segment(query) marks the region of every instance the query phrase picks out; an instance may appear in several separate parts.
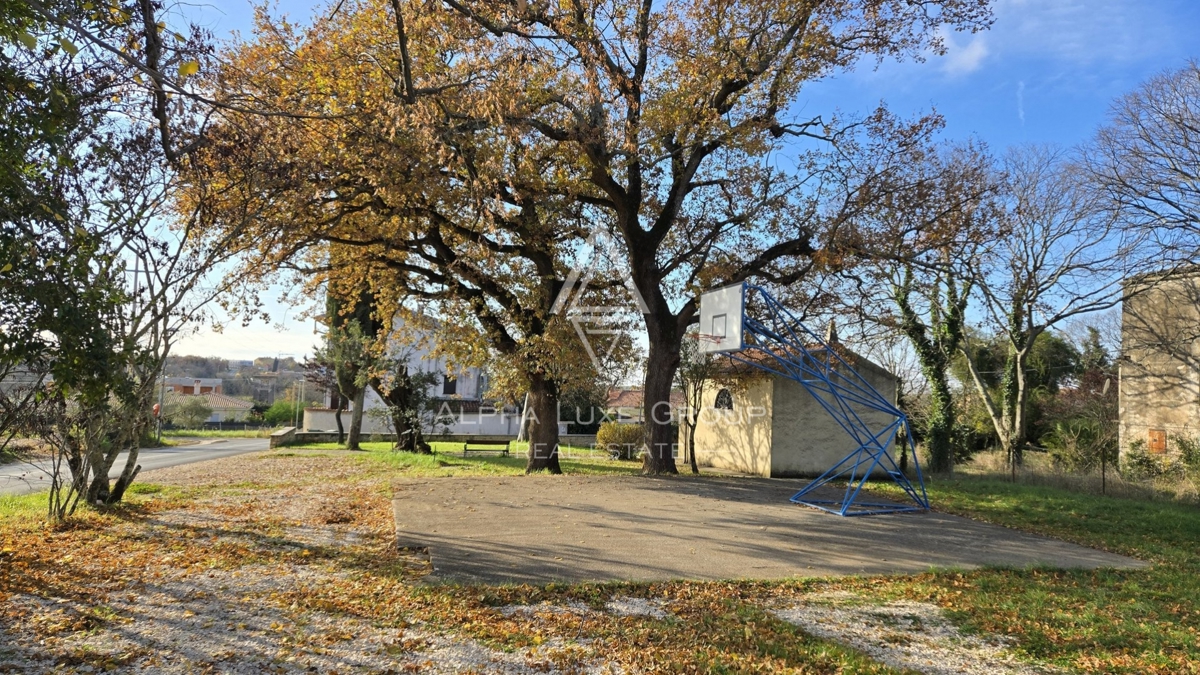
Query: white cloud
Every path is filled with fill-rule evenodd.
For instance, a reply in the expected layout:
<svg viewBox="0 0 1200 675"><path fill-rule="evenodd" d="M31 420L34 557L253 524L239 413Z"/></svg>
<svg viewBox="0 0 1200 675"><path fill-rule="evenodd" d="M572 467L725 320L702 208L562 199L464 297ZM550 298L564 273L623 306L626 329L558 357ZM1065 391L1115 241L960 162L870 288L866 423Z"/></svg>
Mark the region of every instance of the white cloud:
<svg viewBox="0 0 1200 675"><path fill-rule="evenodd" d="M290 355L299 359L312 353L314 345L322 343L323 337L313 334L312 322L307 325L293 322L282 330L278 327L259 324L246 327L235 325L226 326L222 332L218 333L206 327L197 333L183 337L172 349L172 354L183 355L214 356L231 359L251 359L262 356Z"/></svg>
<svg viewBox="0 0 1200 675"><path fill-rule="evenodd" d="M997 0L994 6L996 21L990 32L995 52L1008 56L1024 55L1048 57L1065 63L1086 64L1098 61L1119 62L1132 61L1145 58L1174 38L1179 26L1172 20L1172 12L1162 3L1133 3L1126 0Z"/></svg>
<svg viewBox="0 0 1200 675"><path fill-rule="evenodd" d="M1020 122L1023 126L1025 122L1025 114L1024 99L1025 83L1023 80L1018 82L1016 94L1017 104L1017 114Z"/></svg>
<svg viewBox="0 0 1200 675"><path fill-rule="evenodd" d="M989 53L986 35L982 33L972 35L969 40L964 43L958 43L949 31L942 30L942 37L946 44L947 50L942 67L943 71L952 76L966 75L978 70Z"/></svg>
<svg viewBox="0 0 1200 675"><path fill-rule="evenodd" d="M232 318L219 308L211 307L212 317L222 323L223 329L219 332L208 323L196 327L196 331L181 335L172 349L173 354L184 355L215 356L233 359L249 359L262 356L291 355L298 359L313 352L313 346L323 342L322 336L315 334L316 322L305 315L306 303L294 305L282 299L288 286L283 280L262 295L263 305L259 308L270 316L269 320L258 319L244 327L238 318Z"/></svg>

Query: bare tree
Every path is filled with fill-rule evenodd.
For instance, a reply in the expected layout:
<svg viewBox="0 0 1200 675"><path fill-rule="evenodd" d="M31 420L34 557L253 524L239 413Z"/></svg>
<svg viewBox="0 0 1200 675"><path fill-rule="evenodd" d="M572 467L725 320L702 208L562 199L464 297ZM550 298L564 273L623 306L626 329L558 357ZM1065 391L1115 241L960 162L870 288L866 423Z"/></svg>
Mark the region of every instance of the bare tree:
<svg viewBox="0 0 1200 675"><path fill-rule="evenodd" d="M120 369L117 378L107 381L108 397L83 402L60 390L59 395L73 402L72 412L48 437L55 452L64 453L73 478L69 488L85 491L88 503L116 503L139 473L138 450L148 425L163 365L174 341L203 321L206 307L227 289L223 284L213 282L212 271L238 253L229 236L209 240L196 233L196 219L187 218L173 228L164 224L175 206L169 201L175 184L161 163L133 160L139 168L127 168L120 187L112 190L122 198L108 200L107 221L118 224L107 233L112 268L100 271L101 275L124 274L129 299L112 317L110 325ZM123 467L114 483L108 477L121 452L127 451ZM152 154L153 145L144 136L133 141ZM144 157L129 147L130 158Z"/></svg>
<svg viewBox="0 0 1200 675"><path fill-rule="evenodd" d="M213 271L237 253L234 231L215 238L198 232L196 213L181 212L172 199L175 186L173 171L163 159L160 145L149 132L117 120L102 140L89 144L81 162L84 179L77 184L69 200L73 207L38 231L86 259L86 279L80 280L79 301L94 302L97 309L87 312L99 325L85 341L57 323L47 325L51 336L43 352L23 361L25 370L38 375L35 395L44 405L20 419L20 433L43 440L51 452L51 519L60 520L70 515L80 500L93 505L118 503L139 472L138 451L151 421L151 409L164 363L174 341L204 317L205 308L226 289L223 284L208 285ZM53 304L54 313L68 318L82 313L80 306ZM113 293L100 303L90 296L109 291ZM115 481L109 476L120 460L124 462Z"/></svg>
<svg viewBox="0 0 1200 675"><path fill-rule="evenodd" d="M994 241L999 233L996 215L993 161L983 149L965 144L935 149L897 174L903 188L889 191L869 211L879 223L861 230L876 234L876 239L859 243L860 253L869 263L851 271L866 277L851 295L858 303L854 311L864 323L905 336L930 389L922 436L930 456L929 470L946 473L953 471L955 410L948 369L964 338L966 314L972 288L968 266L986 242Z"/></svg>
<svg viewBox="0 0 1200 675"><path fill-rule="evenodd" d="M7 101L1 118L7 138L35 139L36 143L6 143L0 248L20 252L21 268L5 267L0 313L7 329L13 317L25 317L18 343L0 339L0 370L16 367L33 375L36 406L19 419L24 435L42 438L52 450L51 518L63 519L79 502L110 504L118 502L139 471L138 448L150 421L150 410L163 362L179 332L189 330L224 286L208 285L209 273L236 253L239 234L234 228L218 236L199 231L199 211L174 201L176 171L203 134L203 112L169 99L159 76L167 68L185 80L207 49L202 39L174 35L164 44L154 2L140 2L133 12L97 12L88 4L18 0L4 13L30 17L15 25L19 44L6 42L3 60L4 81L20 82L21 96ZM127 450L118 478L109 475ZM9 294L18 284L33 293Z"/></svg>
<svg viewBox="0 0 1200 675"><path fill-rule="evenodd" d="M687 443L687 457L693 474L698 474L699 470L695 451L695 431L702 409L703 395L707 384L717 376L721 365L712 354L702 352L698 330L691 330L681 343L680 364L675 374L676 382L684 396L684 407L679 417L686 431Z"/></svg>
<svg viewBox="0 0 1200 675"><path fill-rule="evenodd" d="M998 396L986 385L970 336L960 347L973 382L1013 467L1020 463L1027 441L1027 408L1030 391L1028 372L1032 347L1040 334L1079 315L1110 309L1121 302L1124 278L1135 266L1133 254L1140 241L1121 227L1120 214L1110 209L1099 194L1086 188L1084 173L1070 163L1066 152L1048 147L1025 147L1012 150L1003 162L1003 198L1006 235L972 265L974 282L987 328L1006 342L1007 357Z"/></svg>
<svg viewBox="0 0 1200 675"><path fill-rule="evenodd" d="M1183 69L1164 73L1152 78L1114 104L1110 120L1086 150L1087 167L1092 177L1130 225L1149 229L1163 251L1162 267L1176 263L1194 263L1200 250L1200 63L1193 62Z"/></svg>

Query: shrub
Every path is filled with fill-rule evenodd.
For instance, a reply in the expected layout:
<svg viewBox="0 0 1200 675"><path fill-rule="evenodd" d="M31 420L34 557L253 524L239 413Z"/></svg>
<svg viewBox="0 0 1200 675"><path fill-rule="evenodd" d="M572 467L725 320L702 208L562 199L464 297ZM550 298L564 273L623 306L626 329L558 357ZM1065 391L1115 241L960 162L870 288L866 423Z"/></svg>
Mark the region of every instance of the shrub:
<svg viewBox="0 0 1200 675"><path fill-rule="evenodd" d="M1123 477L1129 480L1151 480L1159 478L1176 476L1182 474L1183 464L1168 455L1160 456L1152 455L1146 452L1144 440L1138 439L1131 442L1128 449L1123 456L1120 470Z"/></svg>
<svg viewBox="0 0 1200 675"><path fill-rule="evenodd" d="M992 439L990 432L983 432L973 425L959 423L954 425L951 434L951 442L953 450L955 464L965 464L970 461L976 452L986 450Z"/></svg>
<svg viewBox="0 0 1200 675"><path fill-rule="evenodd" d="M597 446L608 451L615 457L622 459L632 459L640 453L644 440L644 427L639 424L623 424L615 422L605 422L600 425L597 435Z"/></svg>
<svg viewBox="0 0 1200 675"><path fill-rule="evenodd" d="M1096 420L1083 418L1056 421L1052 431L1044 436L1042 440L1055 464L1066 469L1076 471L1087 471L1100 466L1103 460L1107 460L1111 465L1116 456L1116 439L1113 434L1107 432L1104 423Z"/></svg>
<svg viewBox="0 0 1200 675"><path fill-rule="evenodd" d="M197 396L184 396L167 404L163 413L165 419L176 426L190 429L199 427L212 416L213 411L204 398Z"/></svg>
<svg viewBox="0 0 1200 675"><path fill-rule="evenodd" d="M1189 471L1200 471L1200 439L1179 435L1172 435L1169 439L1173 449L1178 453L1179 458Z"/></svg>
<svg viewBox="0 0 1200 675"><path fill-rule="evenodd" d="M269 424L275 426L290 426L295 422L298 410L302 404L284 400L278 400L265 411L262 416L264 421ZM302 409L300 413L302 416Z"/></svg>

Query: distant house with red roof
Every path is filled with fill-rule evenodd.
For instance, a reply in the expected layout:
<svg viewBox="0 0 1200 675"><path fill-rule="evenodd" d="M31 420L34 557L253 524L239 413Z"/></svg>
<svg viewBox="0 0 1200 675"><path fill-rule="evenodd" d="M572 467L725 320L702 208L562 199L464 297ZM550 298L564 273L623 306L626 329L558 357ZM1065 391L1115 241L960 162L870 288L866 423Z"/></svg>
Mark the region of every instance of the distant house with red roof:
<svg viewBox="0 0 1200 675"><path fill-rule="evenodd" d="M640 388L621 388L609 390L606 403L606 412L611 419L620 423L641 424L645 421L644 406L644 391ZM685 397L681 391L672 391L670 403L672 421L677 420L677 413L685 404Z"/></svg>
<svg viewBox="0 0 1200 675"><path fill-rule="evenodd" d="M168 388L164 393L164 402L167 406L190 399L203 399L206 405L213 411L207 422L215 423L226 422L241 422L246 420L253 407L253 402L212 391L199 394L187 394Z"/></svg>

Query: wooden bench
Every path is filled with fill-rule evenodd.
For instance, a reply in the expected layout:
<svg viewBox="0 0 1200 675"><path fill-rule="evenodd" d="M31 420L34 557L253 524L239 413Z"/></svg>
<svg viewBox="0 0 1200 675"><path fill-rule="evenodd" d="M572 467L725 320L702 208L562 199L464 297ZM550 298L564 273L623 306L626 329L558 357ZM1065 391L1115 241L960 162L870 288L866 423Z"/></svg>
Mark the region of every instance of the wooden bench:
<svg viewBox="0 0 1200 675"><path fill-rule="evenodd" d="M470 440L463 443L463 456L466 457L468 452L499 452L501 456L509 457L509 447L510 441L506 440Z"/></svg>

